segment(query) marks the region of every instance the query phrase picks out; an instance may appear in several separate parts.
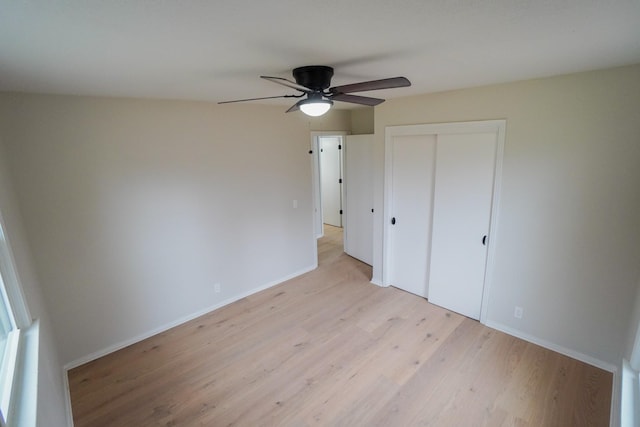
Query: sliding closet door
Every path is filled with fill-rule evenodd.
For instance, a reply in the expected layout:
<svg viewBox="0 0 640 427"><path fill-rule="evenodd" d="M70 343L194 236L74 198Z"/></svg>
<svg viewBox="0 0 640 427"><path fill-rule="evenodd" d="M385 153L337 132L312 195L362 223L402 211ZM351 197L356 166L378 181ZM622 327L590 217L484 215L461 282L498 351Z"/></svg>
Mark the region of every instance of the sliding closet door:
<svg viewBox="0 0 640 427"><path fill-rule="evenodd" d="M470 133L466 134L438 134L436 163L434 201L429 288L429 301L475 319L479 319L484 285L487 256L487 245L491 215L497 140L497 133Z"/></svg>
<svg viewBox="0 0 640 427"><path fill-rule="evenodd" d="M496 212L502 151L504 146L505 120L401 126L388 127L385 132L385 191L383 284L391 285L428 298L430 302L475 319L480 319L487 294L486 289L491 277L493 254L491 236L495 234Z"/></svg>
<svg viewBox="0 0 640 427"><path fill-rule="evenodd" d="M430 233L433 191L433 175L436 150L436 135L418 135L416 136L397 136L391 141L392 156L391 175L392 181L390 211L387 217L389 253L387 283L391 285L426 298L428 290Z"/></svg>

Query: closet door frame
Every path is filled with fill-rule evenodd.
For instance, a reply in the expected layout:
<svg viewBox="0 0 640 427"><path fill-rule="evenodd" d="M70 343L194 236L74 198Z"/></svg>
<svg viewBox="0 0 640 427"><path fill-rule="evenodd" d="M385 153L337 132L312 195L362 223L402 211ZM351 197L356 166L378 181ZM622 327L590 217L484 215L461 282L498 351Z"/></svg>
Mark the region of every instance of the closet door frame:
<svg viewBox="0 0 640 427"><path fill-rule="evenodd" d="M506 127L506 120L487 120L485 121L477 121L412 125L388 126L385 130L385 159L383 213L383 247L382 280L383 286L390 286L389 279L391 253L391 226L393 191L393 141L395 137L405 136L455 134L466 133L496 132L497 137L497 144L493 193L488 240L487 257L481 306L480 322L485 324L494 268L497 230L501 189L501 183Z"/></svg>

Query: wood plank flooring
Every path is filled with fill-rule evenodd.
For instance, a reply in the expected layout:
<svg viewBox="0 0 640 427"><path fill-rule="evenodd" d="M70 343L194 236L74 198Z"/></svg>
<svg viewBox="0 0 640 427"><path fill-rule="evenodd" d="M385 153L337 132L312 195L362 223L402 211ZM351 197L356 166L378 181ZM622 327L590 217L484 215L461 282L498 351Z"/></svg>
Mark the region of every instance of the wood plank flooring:
<svg viewBox="0 0 640 427"><path fill-rule="evenodd" d="M395 288L381 288L369 283L370 267L342 253L341 230L325 225L325 236L319 242L319 269L246 298L187 323L68 372L75 426L456 426L608 426L611 398L612 374L494 330Z"/></svg>

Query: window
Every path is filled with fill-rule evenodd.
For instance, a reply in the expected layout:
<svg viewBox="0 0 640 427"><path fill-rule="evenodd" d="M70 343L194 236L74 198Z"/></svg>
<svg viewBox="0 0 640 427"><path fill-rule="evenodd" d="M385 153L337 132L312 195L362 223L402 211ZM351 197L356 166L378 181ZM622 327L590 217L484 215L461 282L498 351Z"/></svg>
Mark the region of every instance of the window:
<svg viewBox="0 0 640 427"><path fill-rule="evenodd" d="M23 330L31 326L31 319L25 303L8 240L4 228L4 223L0 216L0 426L14 425L11 421L17 402L17 385L20 380L19 362L23 354L22 350Z"/></svg>
<svg viewBox="0 0 640 427"><path fill-rule="evenodd" d="M6 350L5 350L8 343L9 334L15 329L15 325L13 321L7 306L6 298L4 294L0 300L0 360L3 360ZM4 290L4 284L0 275L0 287Z"/></svg>

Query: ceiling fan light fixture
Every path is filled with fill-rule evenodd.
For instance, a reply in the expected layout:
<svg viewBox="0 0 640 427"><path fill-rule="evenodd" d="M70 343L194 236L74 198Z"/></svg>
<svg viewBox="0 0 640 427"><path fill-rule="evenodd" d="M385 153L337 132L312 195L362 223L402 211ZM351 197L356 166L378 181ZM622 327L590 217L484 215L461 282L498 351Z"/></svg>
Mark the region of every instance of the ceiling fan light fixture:
<svg viewBox="0 0 640 427"><path fill-rule="evenodd" d="M397 88L411 86L410 81L405 77L394 77L331 87L331 79L333 75L333 68L328 66L314 65L295 68L292 72L295 82L286 78L261 75L260 78L295 90L300 93L275 96L261 97L218 102L222 104L280 98L307 98L298 101L285 112L288 113L300 110L305 114L312 117L323 116L332 106L334 101L343 102L373 107L382 103L385 99L357 95L353 95L354 92L364 92L376 90Z"/></svg>
<svg viewBox="0 0 640 427"><path fill-rule="evenodd" d="M305 114L309 116L316 117L321 116L328 112L332 105L333 105L333 101L319 97L315 98L310 98L299 102L298 106L301 111Z"/></svg>

